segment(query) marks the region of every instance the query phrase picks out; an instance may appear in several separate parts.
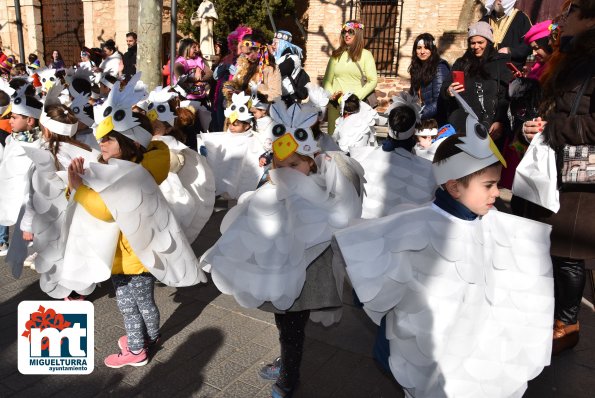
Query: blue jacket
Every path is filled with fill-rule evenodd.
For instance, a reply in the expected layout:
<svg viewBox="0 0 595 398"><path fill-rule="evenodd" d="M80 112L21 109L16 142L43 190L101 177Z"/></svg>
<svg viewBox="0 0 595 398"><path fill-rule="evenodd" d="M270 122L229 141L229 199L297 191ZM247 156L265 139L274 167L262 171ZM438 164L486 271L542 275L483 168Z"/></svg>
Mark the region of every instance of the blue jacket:
<svg viewBox="0 0 595 398"><path fill-rule="evenodd" d="M438 104L440 96L440 91L443 81L446 79L450 72L450 68L448 64L445 60L441 59L437 66L436 73L432 81L427 85L421 87L421 99L424 107L421 113L421 119L424 120L433 118L438 119L438 114L439 108ZM414 92L411 86L410 91L411 93L419 96L420 92Z"/></svg>

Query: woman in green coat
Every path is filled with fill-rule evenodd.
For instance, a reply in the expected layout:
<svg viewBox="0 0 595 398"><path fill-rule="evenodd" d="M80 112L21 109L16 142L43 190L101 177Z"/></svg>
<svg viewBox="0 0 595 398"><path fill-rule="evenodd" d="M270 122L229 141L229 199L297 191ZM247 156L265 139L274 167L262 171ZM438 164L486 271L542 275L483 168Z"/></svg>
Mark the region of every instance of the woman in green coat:
<svg viewBox="0 0 595 398"><path fill-rule="evenodd" d="M323 88L332 93L331 100L337 100L343 93L352 92L362 101L375 90L377 83L377 75L375 61L372 53L364 48L363 24L354 20L345 23L342 28L340 45L338 49L334 50L328 63L323 81ZM338 106L329 104L328 111L328 131L331 135L335 129L335 122L339 114Z"/></svg>

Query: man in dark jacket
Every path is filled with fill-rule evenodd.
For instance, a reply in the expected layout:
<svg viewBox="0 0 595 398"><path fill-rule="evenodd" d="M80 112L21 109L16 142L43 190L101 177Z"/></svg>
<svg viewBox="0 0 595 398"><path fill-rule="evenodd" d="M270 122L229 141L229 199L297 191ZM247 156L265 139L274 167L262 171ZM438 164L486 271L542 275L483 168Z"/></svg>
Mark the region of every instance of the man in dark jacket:
<svg viewBox="0 0 595 398"><path fill-rule="evenodd" d="M514 7L516 0L487 0L485 6L488 12L481 20L489 23L493 30L495 48L502 53L510 54L512 62L518 69L521 69L525 62L527 57L532 51L529 45L526 44L523 39L525 35L532 26L530 19L526 14Z"/></svg>
<svg viewBox="0 0 595 398"><path fill-rule="evenodd" d="M127 52L123 56L123 63L124 67L122 73L128 81L136 72L137 43L137 34L134 32L130 32L126 34L126 40L128 48Z"/></svg>

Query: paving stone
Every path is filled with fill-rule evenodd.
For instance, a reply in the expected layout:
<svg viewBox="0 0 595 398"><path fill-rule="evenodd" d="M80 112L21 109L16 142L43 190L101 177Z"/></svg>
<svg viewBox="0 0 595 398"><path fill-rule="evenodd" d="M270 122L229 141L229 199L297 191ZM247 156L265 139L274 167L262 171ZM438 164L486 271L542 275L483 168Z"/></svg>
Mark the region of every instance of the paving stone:
<svg viewBox="0 0 595 398"><path fill-rule="evenodd" d="M251 385L244 383L240 381L236 381L230 385L217 395L218 398L242 398L251 397L255 395L259 390Z"/></svg>
<svg viewBox="0 0 595 398"><path fill-rule="evenodd" d="M195 398L212 398L218 395L221 390L214 387L206 383L197 384L187 387L174 396L177 398L186 398L190 397Z"/></svg>
<svg viewBox="0 0 595 398"><path fill-rule="evenodd" d="M243 366L249 367L253 364L263 360L264 356L268 354L269 350L265 347L252 343L247 343L239 350L235 352L229 356L229 360L237 363Z"/></svg>
<svg viewBox="0 0 595 398"><path fill-rule="evenodd" d="M205 371L204 376L207 383L217 388L224 389L227 385L238 377L242 373L246 370L246 367L240 365L230 361L225 361L214 366L208 367Z"/></svg>

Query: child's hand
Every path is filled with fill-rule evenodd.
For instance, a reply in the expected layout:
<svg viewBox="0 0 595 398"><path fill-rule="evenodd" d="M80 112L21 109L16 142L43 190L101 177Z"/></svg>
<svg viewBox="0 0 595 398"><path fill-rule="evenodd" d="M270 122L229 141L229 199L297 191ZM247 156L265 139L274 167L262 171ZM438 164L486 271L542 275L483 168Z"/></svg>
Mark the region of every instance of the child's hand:
<svg viewBox="0 0 595 398"><path fill-rule="evenodd" d="M34 234L30 232L23 231L23 240L28 241L32 241L34 237Z"/></svg>
<svg viewBox="0 0 595 398"><path fill-rule="evenodd" d="M338 101L338 100L343 94L343 92L342 91L338 91L333 94L329 98L330 101Z"/></svg>
<svg viewBox="0 0 595 398"><path fill-rule="evenodd" d="M262 157L260 157L259 160L259 165L260 167L264 167L267 163L267 162L266 158Z"/></svg>
<svg viewBox="0 0 595 398"><path fill-rule="evenodd" d="M69 185L70 188L76 190L82 184L82 180L81 175L84 174L84 168L83 170L84 161L82 157L78 157L73 159L68 169L68 173Z"/></svg>

